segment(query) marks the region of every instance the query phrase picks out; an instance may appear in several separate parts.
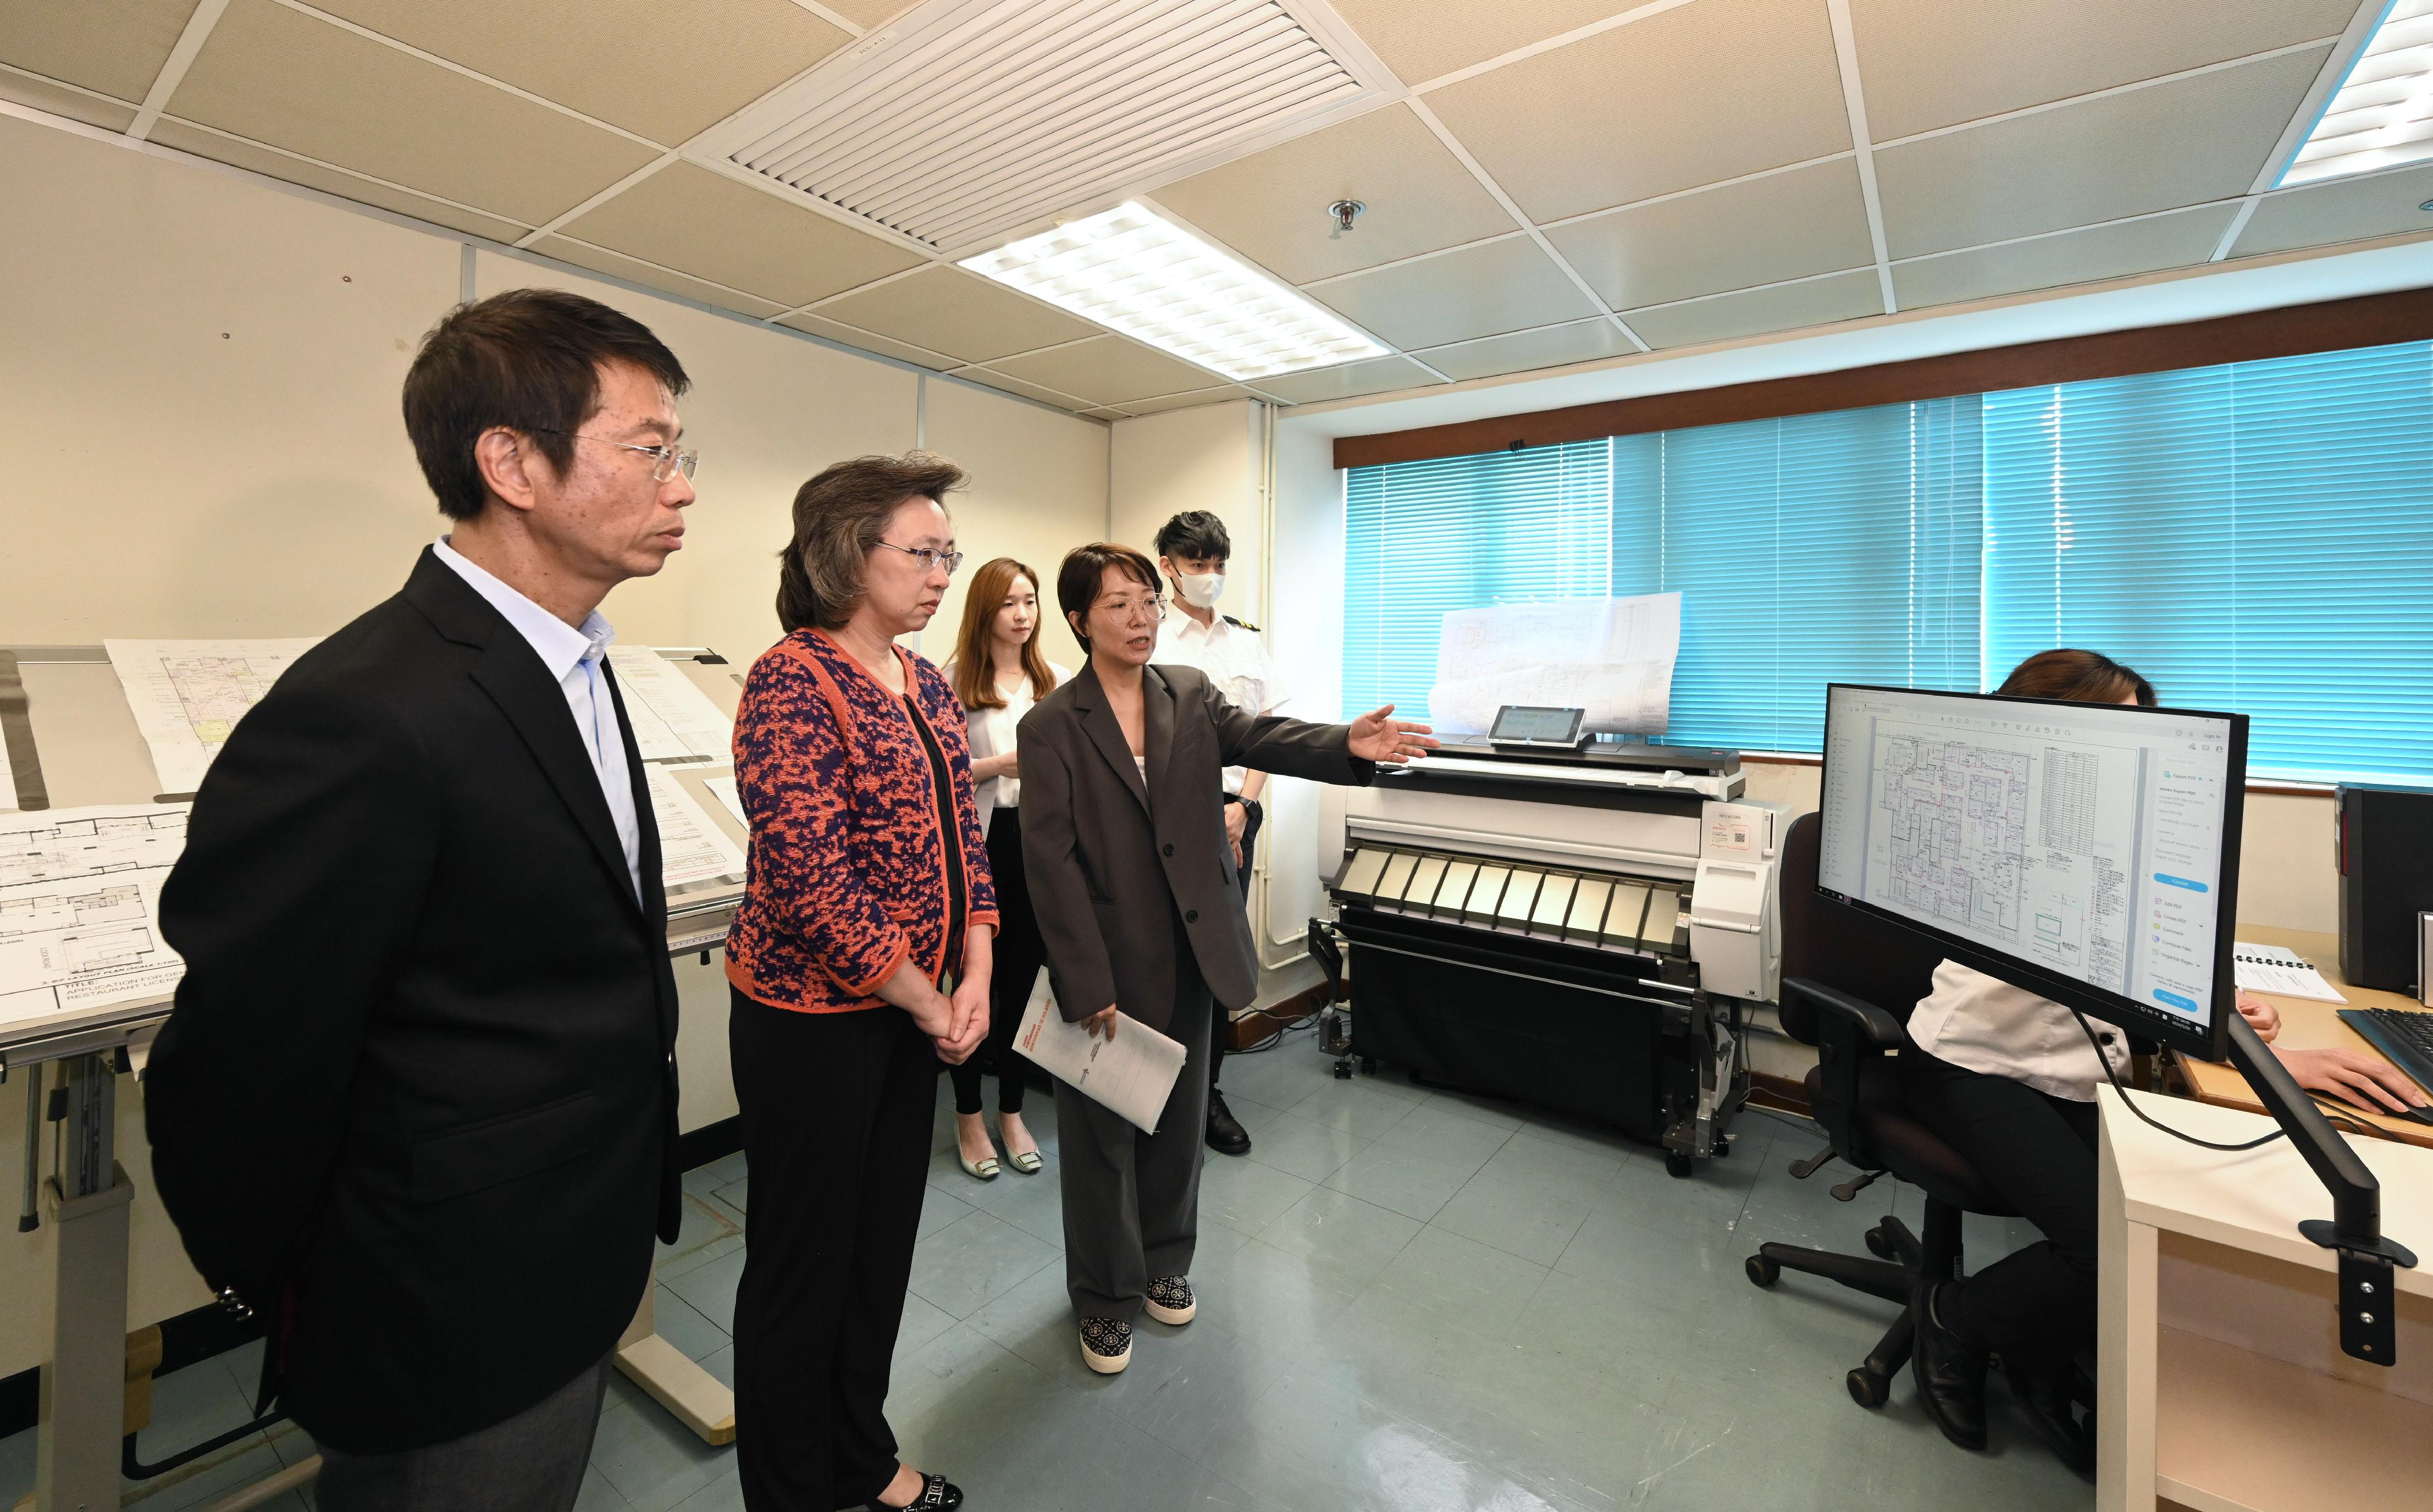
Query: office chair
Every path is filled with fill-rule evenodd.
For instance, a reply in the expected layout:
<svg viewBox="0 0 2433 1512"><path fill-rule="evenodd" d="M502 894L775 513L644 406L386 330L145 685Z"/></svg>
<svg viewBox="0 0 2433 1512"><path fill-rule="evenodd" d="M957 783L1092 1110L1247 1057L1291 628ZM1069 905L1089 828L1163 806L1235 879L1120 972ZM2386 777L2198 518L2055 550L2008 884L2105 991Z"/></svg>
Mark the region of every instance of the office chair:
<svg viewBox="0 0 2433 1512"><path fill-rule="evenodd" d="M1925 1276L1954 1279L1963 1273L1962 1213L2012 1215L1960 1154L1907 1113L1892 1056L1908 1042L1904 1021L1927 991L1942 954L1920 938L1817 892L1821 821L1812 812L1793 824L1782 849L1780 914L1782 929L1780 1019L1786 1033L1817 1048L1819 1062L1804 1079L1812 1112L1828 1134L1829 1147L1789 1167L1802 1181L1837 1157L1862 1173L1830 1192L1846 1202L1884 1172L1922 1189L1926 1199L1922 1237L1891 1214L1863 1235L1873 1259L1768 1242L1744 1263L1753 1283L1770 1288L1784 1269L1823 1277L1901 1305L1901 1314L1872 1352L1845 1378L1851 1397L1863 1406L1880 1407L1911 1354L1914 1328L1908 1306L1914 1282Z"/></svg>

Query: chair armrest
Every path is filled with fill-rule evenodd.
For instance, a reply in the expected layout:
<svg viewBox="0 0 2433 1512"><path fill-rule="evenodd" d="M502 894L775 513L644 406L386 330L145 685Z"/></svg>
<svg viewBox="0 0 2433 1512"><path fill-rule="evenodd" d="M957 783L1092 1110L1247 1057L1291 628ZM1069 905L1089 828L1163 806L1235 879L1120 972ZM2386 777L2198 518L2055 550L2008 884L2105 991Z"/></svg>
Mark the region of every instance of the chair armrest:
<svg viewBox="0 0 2433 1512"><path fill-rule="evenodd" d="M1793 978L1781 984L1786 997L1795 993L1856 1033L1862 1048L1881 1052L1897 1050L1909 1041L1904 1027L1886 1011L1869 1002L1846 994L1808 978Z"/></svg>

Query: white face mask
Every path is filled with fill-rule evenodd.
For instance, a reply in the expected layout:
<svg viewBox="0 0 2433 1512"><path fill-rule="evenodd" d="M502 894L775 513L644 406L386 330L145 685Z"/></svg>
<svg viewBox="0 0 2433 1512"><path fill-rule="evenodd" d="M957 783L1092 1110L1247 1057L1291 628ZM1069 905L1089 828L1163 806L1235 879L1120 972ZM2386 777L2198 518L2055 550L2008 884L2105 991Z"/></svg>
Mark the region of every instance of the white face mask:
<svg viewBox="0 0 2433 1512"><path fill-rule="evenodd" d="M1205 574L1175 574L1179 589L1183 600L1193 607L1203 609L1213 608L1221 596L1226 577L1221 573Z"/></svg>

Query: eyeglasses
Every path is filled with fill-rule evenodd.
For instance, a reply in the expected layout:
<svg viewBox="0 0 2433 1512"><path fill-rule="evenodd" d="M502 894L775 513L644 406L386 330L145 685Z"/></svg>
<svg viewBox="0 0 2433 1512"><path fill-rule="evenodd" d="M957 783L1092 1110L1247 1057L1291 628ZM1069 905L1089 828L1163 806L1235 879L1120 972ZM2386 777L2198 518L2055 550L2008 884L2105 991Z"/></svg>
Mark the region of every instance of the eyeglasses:
<svg viewBox="0 0 2433 1512"><path fill-rule="evenodd" d="M696 450L682 450L668 446L645 446L619 442L581 433L541 429L536 433L565 435L572 439L593 442L644 454L654 459L652 476L655 481L665 483L680 471L689 481L694 477L700 454Z"/></svg>
<svg viewBox="0 0 2433 1512"><path fill-rule="evenodd" d="M929 548L906 548L880 540L872 544L899 552L915 558L925 574L942 566L949 576L957 571L964 559L964 553L955 551L941 551Z"/></svg>
<svg viewBox="0 0 2433 1512"><path fill-rule="evenodd" d="M1092 606L1094 610L1103 610L1125 621L1144 616L1153 622L1162 622L1166 611L1165 601L1162 595L1151 594L1138 597L1118 597L1100 600Z"/></svg>

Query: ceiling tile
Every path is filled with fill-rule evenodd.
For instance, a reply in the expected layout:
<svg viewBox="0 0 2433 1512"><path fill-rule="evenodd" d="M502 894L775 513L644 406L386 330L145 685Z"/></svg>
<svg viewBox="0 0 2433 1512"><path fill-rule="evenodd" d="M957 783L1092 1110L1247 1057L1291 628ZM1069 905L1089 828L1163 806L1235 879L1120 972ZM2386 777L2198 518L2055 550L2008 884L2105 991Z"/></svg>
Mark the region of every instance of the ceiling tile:
<svg viewBox="0 0 2433 1512"><path fill-rule="evenodd" d="M1104 328L1023 297L955 267L937 266L822 305L817 313L859 328L948 354L963 362L982 362L1106 332Z"/></svg>
<svg viewBox="0 0 2433 1512"><path fill-rule="evenodd" d="M114 131L126 129L137 112L134 106L98 97L46 78L0 70L0 99Z"/></svg>
<svg viewBox="0 0 2433 1512"><path fill-rule="evenodd" d="M530 231L528 227L383 185L345 172L297 159L253 143L232 139L163 116L147 136L153 143L422 220L439 226L509 244Z"/></svg>
<svg viewBox="0 0 2433 1512"><path fill-rule="evenodd" d="M541 237L530 249L585 268L655 289L673 293L720 308L765 319L789 307L629 258L617 252L558 235Z"/></svg>
<svg viewBox="0 0 2433 1512"><path fill-rule="evenodd" d="M1112 422L1129 417L1123 411L1102 407L1079 412L1085 417Z"/></svg>
<svg viewBox="0 0 2433 1512"><path fill-rule="evenodd" d="M1120 336L1110 335L995 361L990 365L999 373L1049 386L1100 404L1120 403L1202 388L1219 381L1216 374Z"/></svg>
<svg viewBox="0 0 2433 1512"><path fill-rule="evenodd" d="M318 0L316 8L604 121L673 146L741 108L843 45L851 34L788 0L694 0L677 8L650 0L522 0L503 6L493 0Z"/></svg>
<svg viewBox="0 0 2433 1512"><path fill-rule="evenodd" d="M1029 399L1047 405L1076 413L1094 407L1086 399L982 367L965 367L949 376Z"/></svg>
<svg viewBox="0 0 2433 1512"><path fill-rule="evenodd" d="M1360 274L1305 291L1396 347L1408 349L1551 324L1601 313L1533 240L1521 236Z"/></svg>
<svg viewBox="0 0 2433 1512"><path fill-rule="evenodd" d="M173 114L536 226L652 161L647 147L267 0L233 0L169 104Z"/></svg>
<svg viewBox="0 0 2433 1512"><path fill-rule="evenodd" d="M576 218L563 229L569 235L775 300L787 307L803 304L916 265L924 261L918 254L811 210L689 162L678 160Z"/></svg>
<svg viewBox="0 0 2433 1512"><path fill-rule="evenodd" d="M1296 405L1359 397L1400 389L1434 385L1439 382L1434 375L1408 358L1394 356L1258 381L1256 388Z"/></svg>
<svg viewBox="0 0 2433 1512"><path fill-rule="evenodd" d="M957 359L929 349L896 341L806 312L781 317L776 323L841 344L932 369L942 371L961 365Z"/></svg>
<svg viewBox="0 0 2433 1512"><path fill-rule="evenodd" d="M2407 232L2433 230L2433 215L2420 207L2433 196L2433 164L2376 175L2330 180L2267 195L2259 201L2233 248L2233 256L2242 257Z"/></svg>
<svg viewBox="0 0 2433 1512"><path fill-rule="evenodd" d="M1896 297L1904 311L2204 263L2235 212L2235 204L2222 203L2108 226L2088 228L2026 241L1954 252L1892 266Z"/></svg>
<svg viewBox="0 0 2433 1512"><path fill-rule="evenodd" d="M1883 309L1877 275L1871 267L1765 289L1747 290L1655 308L1623 312L1623 317L1652 348L1662 348L1732 339L1879 314Z"/></svg>
<svg viewBox="0 0 2433 1512"><path fill-rule="evenodd" d="M2043 0L2034 4L1956 4L1951 0L1851 0L1850 8L1871 134L1880 142L2341 33L2356 8L2356 0L2223 0L2203 4L2125 4L2118 0Z"/></svg>
<svg viewBox="0 0 2433 1512"><path fill-rule="evenodd" d="M1903 258L2240 195L2262 168L2329 50L2307 51L2028 114L1875 151L1875 162L1892 257Z"/></svg>
<svg viewBox="0 0 2433 1512"><path fill-rule="evenodd" d="M1304 282L1514 230L1512 219L1408 108L1397 103L1157 189L1153 198L1202 230L1293 283ZM1353 232L1335 237L1325 207L1346 196L1368 205Z"/></svg>
<svg viewBox="0 0 2433 1512"><path fill-rule="evenodd" d="M1405 84L1416 85L1633 8L1632 0L1531 0L1525 4L1483 4L1476 0L1334 0L1334 8Z"/></svg>
<svg viewBox="0 0 2433 1512"><path fill-rule="evenodd" d="M182 32L198 0L9 0L0 7L0 61L137 104L143 100Z"/></svg>
<svg viewBox="0 0 2433 1512"><path fill-rule="evenodd" d="M915 0L821 0L824 8L866 29L876 26L910 8Z"/></svg>
<svg viewBox="0 0 2433 1512"><path fill-rule="evenodd" d="M1548 237L1602 296L1617 308L1664 302L1868 264L1874 259L1856 161L1842 160L1612 212L1547 230Z"/></svg>
<svg viewBox="0 0 2433 1512"><path fill-rule="evenodd" d="M1524 211L1543 222L1845 151L1851 144L1826 6L1819 0L1707 0L1663 12L1434 92L1426 99L1436 113Z"/></svg>
<svg viewBox="0 0 2433 1512"><path fill-rule="evenodd" d="M1517 332L1426 350L1417 355L1456 382L1631 354L1637 350L1610 321L1600 319Z"/></svg>
<svg viewBox="0 0 2433 1512"><path fill-rule="evenodd" d="M1248 389L1233 385L1220 385L1152 399L1128 402L1121 406L1121 413L1129 418L1216 403L1256 399Z"/></svg>

